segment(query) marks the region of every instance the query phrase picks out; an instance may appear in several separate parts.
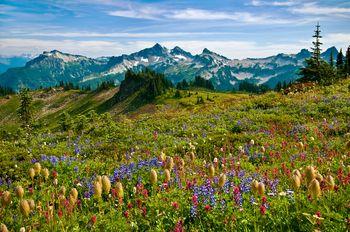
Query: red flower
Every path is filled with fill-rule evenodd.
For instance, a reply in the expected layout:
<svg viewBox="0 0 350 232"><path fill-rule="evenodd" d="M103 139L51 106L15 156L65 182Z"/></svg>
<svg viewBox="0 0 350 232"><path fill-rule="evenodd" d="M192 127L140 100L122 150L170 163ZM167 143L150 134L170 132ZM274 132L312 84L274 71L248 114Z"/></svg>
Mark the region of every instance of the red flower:
<svg viewBox="0 0 350 232"><path fill-rule="evenodd" d="M133 205L130 201L127 206L129 210L130 209L134 206Z"/></svg>
<svg viewBox="0 0 350 232"><path fill-rule="evenodd" d="M179 207L179 204L176 202L172 202L172 207L176 209L176 211Z"/></svg>
<svg viewBox="0 0 350 232"><path fill-rule="evenodd" d="M262 198L262 202L263 204L267 202L267 200L266 196L263 196Z"/></svg>
<svg viewBox="0 0 350 232"><path fill-rule="evenodd" d="M205 208L205 209L207 212L210 211L211 208L210 205L206 205Z"/></svg>
<svg viewBox="0 0 350 232"><path fill-rule="evenodd" d="M267 214L266 213L266 207L263 205L261 205L260 208L260 213L263 215Z"/></svg>
<svg viewBox="0 0 350 232"><path fill-rule="evenodd" d="M196 205L198 204L198 197L195 195L193 195L192 200L193 204Z"/></svg>
<svg viewBox="0 0 350 232"><path fill-rule="evenodd" d="M57 178L57 174L58 176L57 171L54 170L52 173L53 177L56 178Z"/></svg>
<svg viewBox="0 0 350 232"><path fill-rule="evenodd" d="M62 218L63 214L62 210L59 210L58 213L58 217L61 218Z"/></svg>
<svg viewBox="0 0 350 232"><path fill-rule="evenodd" d="M129 213L126 209L126 212L125 210L123 214L125 218L128 218L129 217Z"/></svg>
<svg viewBox="0 0 350 232"><path fill-rule="evenodd" d="M33 190L34 191L32 187L31 186L28 190L30 194L33 194Z"/></svg>
<svg viewBox="0 0 350 232"><path fill-rule="evenodd" d="M96 215L93 215L90 220L92 224L95 224L97 219Z"/></svg>

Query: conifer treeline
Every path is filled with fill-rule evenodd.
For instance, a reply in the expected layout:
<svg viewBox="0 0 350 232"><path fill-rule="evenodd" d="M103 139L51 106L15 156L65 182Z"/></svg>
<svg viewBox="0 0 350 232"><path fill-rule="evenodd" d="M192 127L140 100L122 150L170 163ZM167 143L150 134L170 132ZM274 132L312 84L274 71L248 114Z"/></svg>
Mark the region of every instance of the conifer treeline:
<svg viewBox="0 0 350 232"><path fill-rule="evenodd" d="M319 83L323 85L329 85L340 79L345 78L350 75L350 45L347 49L345 58L341 49L337 56L336 61L335 68L334 65L334 60L332 52L329 62L325 61L320 56L322 42L321 44L320 39L322 38L321 34L320 25L317 23L315 33L313 36L316 40L312 42L314 46L312 48L313 54L311 58L305 60L306 66L300 70L301 78L297 81L302 82L315 82Z"/></svg>
<svg viewBox="0 0 350 232"><path fill-rule="evenodd" d="M185 80L185 79L178 83L176 86L177 89L186 90L190 88L191 87L205 88L207 89L214 90L214 86L210 80L207 80L199 76L196 76L194 81L189 83Z"/></svg>
<svg viewBox="0 0 350 232"><path fill-rule="evenodd" d="M12 88L8 87L4 86L6 87L0 86L0 96L4 96L8 95L13 94L15 93Z"/></svg>

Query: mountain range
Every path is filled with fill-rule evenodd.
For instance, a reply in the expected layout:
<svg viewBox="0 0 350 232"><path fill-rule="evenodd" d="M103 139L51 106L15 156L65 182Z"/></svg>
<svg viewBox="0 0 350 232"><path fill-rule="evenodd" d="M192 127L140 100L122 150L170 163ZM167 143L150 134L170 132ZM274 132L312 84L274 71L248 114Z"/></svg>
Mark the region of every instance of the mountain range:
<svg viewBox="0 0 350 232"><path fill-rule="evenodd" d="M206 79L210 79L216 89L226 91L237 87L240 82L246 80L252 83L263 84L273 87L279 82L287 82L292 81L298 78L298 71L304 64L304 59L311 57L311 52L306 49L302 49L298 54L278 54L274 56L263 58L230 59L205 48L201 54L194 55L184 50L177 46L172 49L166 48L157 43L152 47L128 55L94 58L90 58L83 56L64 53L56 50L48 52L44 52L35 58L26 62L23 67L11 67L5 72L0 75L0 86L6 86L17 90L21 87L25 86L31 89L42 87L56 86L60 81L69 82L82 87L90 85L93 89L100 83L104 81L114 81L117 86L124 78L125 72L129 69L137 71L147 67L159 72L164 73L167 78L175 84L185 79L191 81L198 75ZM338 52L334 46L322 53L321 57L328 61L332 52L335 58Z"/></svg>

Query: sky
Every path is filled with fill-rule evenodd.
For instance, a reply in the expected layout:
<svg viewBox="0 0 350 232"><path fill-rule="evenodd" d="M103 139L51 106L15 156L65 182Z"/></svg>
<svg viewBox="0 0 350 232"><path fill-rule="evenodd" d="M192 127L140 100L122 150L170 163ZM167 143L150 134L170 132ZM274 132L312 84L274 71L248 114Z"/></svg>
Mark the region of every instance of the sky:
<svg viewBox="0 0 350 232"><path fill-rule="evenodd" d="M334 46L345 49L350 43L350 1L338 0L202 0L195 1L187 0L149 0L129 1L107 0L20 0L16 1L8 0L0 0L0 54L5 56L25 54L35 55L55 49L68 53L84 55L89 57L114 56L135 52L158 43L168 48L178 46L194 54L201 53L204 47L232 59L240 59L248 57L264 57L281 53L296 53L303 48L310 48L315 24L319 21L321 25L323 48Z"/></svg>

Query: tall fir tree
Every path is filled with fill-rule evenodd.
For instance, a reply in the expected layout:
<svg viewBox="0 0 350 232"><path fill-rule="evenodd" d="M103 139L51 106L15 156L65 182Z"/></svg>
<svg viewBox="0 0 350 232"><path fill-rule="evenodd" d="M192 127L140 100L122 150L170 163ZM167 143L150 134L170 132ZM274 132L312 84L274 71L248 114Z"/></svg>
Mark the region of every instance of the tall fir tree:
<svg viewBox="0 0 350 232"><path fill-rule="evenodd" d="M336 65L337 69L340 71L343 67L344 62L343 60L343 56L342 49L340 49L340 51L337 56Z"/></svg>
<svg viewBox="0 0 350 232"><path fill-rule="evenodd" d="M329 63L325 61L320 57L321 51L321 47L322 43L320 41L321 36L320 33L321 32L319 23L317 23L315 33L313 36L316 39L313 42L314 47L312 49L313 53L311 58L305 60L306 64L305 68L301 68L299 75L303 76L298 80L301 82L318 82L324 85L328 85L332 83L336 78L335 71Z"/></svg>
<svg viewBox="0 0 350 232"><path fill-rule="evenodd" d="M20 90L20 106L17 111L18 114L21 120L21 122L24 127L29 126L31 125L32 113L31 108L32 98L28 89L26 88L24 88Z"/></svg>
<svg viewBox="0 0 350 232"><path fill-rule="evenodd" d="M323 37L319 34L321 33L319 22L318 22L316 26L315 35L314 33L313 38L315 38L315 41L312 42L314 46L311 48L313 52L313 56L312 57L316 62L319 66L321 57L320 59L321 49L322 51L321 46L323 43L320 42L320 39Z"/></svg>

